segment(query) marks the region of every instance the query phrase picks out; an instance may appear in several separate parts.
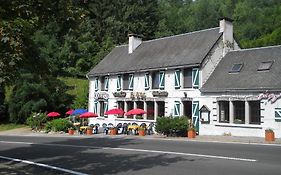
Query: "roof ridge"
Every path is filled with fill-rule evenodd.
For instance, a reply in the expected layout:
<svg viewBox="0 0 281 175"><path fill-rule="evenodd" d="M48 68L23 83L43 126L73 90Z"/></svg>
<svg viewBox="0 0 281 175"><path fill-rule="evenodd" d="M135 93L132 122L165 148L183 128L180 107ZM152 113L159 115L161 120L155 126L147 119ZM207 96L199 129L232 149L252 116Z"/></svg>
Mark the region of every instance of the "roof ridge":
<svg viewBox="0 0 281 175"><path fill-rule="evenodd" d="M249 48L245 49L233 50L228 51L231 52L238 52L241 51L239 52L244 51L259 50L264 49L268 49L272 48L281 47L281 45L275 45L271 46L267 46L261 47Z"/></svg>
<svg viewBox="0 0 281 175"><path fill-rule="evenodd" d="M186 33L179 34L170 36L163 37L150 40L144 41L141 43L146 43L160 40L165 39L167 39L181 36L188 35L196 33L205 32L210 30L219 29L219 27L213 27L215 28L211 28L195 31L194 31ZM128 46L128 44L121 44L123 45L114 46L117 47L121 47Z"/></svg>

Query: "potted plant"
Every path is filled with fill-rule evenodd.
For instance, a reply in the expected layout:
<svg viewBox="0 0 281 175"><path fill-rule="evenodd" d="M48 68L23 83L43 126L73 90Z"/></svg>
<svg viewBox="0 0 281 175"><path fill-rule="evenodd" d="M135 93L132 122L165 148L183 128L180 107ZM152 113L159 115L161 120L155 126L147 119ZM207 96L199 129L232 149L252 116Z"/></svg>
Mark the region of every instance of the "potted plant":
<svg viewBox="0 0 281 175"><path fill-rule="evenodd" d="M90 126L88 126L86 130L86 134L88 135L92 135L93 133L93 128Z"/></svg>
<svg viewBox="0 0 281 175"><path fill-rule="evenodd" d="M118 128L117 127L114 127L110 128L110 135L117 135Z"/></svg>
<svg viewBox="0 0 281 175"><path fill-rule="evenodd" d="M68 129L68 134L70 135L74 135L75 129L76 128L71 127L69 128Z"/></svg>
<svg viewBox="0 0 281 175"><path fill-rule="evenodd" d="M188 138L195 138L196 134L196 131L194 127L189 127L191 128L188 128L187 134Z"/></svg>
<svg viewBox="0 0 281 175"><path fill-rule="evenodd" d="M138 132L140 137L141 136L145 136L146 134L146 128L144 127L139 127Z"/></svg>
<svg viewBox="0 0 281 175"><path fill-rule="evenodd" d="M272 129L269 128L265 130L265 141L275 141L275 137L274 132Z"/></svg>

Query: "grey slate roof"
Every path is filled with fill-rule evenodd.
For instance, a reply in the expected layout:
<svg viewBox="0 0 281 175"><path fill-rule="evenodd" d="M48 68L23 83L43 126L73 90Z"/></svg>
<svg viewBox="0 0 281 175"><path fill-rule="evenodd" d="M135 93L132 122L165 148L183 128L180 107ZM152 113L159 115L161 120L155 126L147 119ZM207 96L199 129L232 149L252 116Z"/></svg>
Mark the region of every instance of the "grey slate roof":
<svg viewBox="0 0 281 175"><path fill-rule="evenodd" d="M115 74L119 73L139 71L153 69L157 69L181 66L199 65L203 60L213 46L220 37L219 28L215 28L184 34L168 37L147 41L143 41L136 49L132 54L128 54L128 45L118 46L113 49L105 58L88 73L88 76L96 76L108 74Z"/></svg>
<svg viewBox="0 0 281 175"><path fill-rule="evenodd" d="M210 77L200 90L203 92L226 92L239 91L241 92L249 90L250 91L255 91L262 92L268 90L281 90L281 46L270 46L272 47L267 47L251 49L247 49L229 52L221 61ZM273 65L269 71L257 71L258 68L261 62L270 61L274 61ZM229 70L232 68L233 64L237 64L239 63L243 63L243 67L239 73L229 73Z"/></svg>

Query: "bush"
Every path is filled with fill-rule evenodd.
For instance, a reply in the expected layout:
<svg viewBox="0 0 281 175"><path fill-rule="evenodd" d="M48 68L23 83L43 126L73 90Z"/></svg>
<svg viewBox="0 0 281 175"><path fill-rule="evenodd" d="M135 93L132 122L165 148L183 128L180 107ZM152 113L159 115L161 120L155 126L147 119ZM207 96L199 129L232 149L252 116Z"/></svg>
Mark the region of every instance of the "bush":
<svg viewBox="0 0 281 175"><path fill-rule="evenodd" d="M26 123L34 130L38 131L39 130L43 129L46 122L47 122L47 118L48 118L46 114L44 113L33 113L31 114L33 115L28 118Z"/></svg>
<svg viewBox="0 0 281 175"><path fill-rule="evenodd" d="M167 136L186 136L186 134L188 127L188 122L187 117L158 117L156 122L156 126L155 128L158 133L161 133Z"/></svg>
<svg viewBox="0 0 281 175"><path fill-rule="evenodd" d="M67 132L68 130L68 128L73 127L73 125L69 120L65 119L55 119L46 123L45 130L48 132L52 131L56 132L60 131Z"/></svg>

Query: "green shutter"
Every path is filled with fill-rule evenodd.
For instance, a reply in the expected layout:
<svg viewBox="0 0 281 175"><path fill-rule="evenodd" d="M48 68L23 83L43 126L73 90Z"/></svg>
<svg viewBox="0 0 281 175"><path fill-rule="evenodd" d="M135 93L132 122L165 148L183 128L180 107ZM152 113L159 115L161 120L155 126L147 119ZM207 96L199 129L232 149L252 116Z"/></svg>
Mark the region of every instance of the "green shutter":
<svg viewBox="0 0 281 175"><path fill-rule="evenodd" d="M281 121L281 108L275 108L275 121Z"/></svg>
<svg viewBox="0 0 281 175"><path fill-rule="evenodd" d="M174 106L174 116L180 116L180 102L179 101L175 101Z"/></svg>
<svg viewBox="0 0 281 175"><path fill-rule="evenodd" d="M145 73L145 90L148 90L150 88L149 83L149 73Z"/></svg>
<svg viewBox="0 0 281 175"><path fill-rule="evenodd" d="M95 91L98 91L98 81L99 81L98 77L96 77L95 82Z"/></svg>
<svg viewBox="0 0 281 175"><path fill-rule="evenodd" d="M129 74L129 89L132 90L133 90L134 84L134 74Z"/></svg>
<svg viewBox="0 0 281 175"><path fill-rule="evenodd" d="M117 91L120 91L121 89L121 75L118 75L117 78Z"/></svg>
<svg viewBox="0 0 281 175"><path fill-rule="evenodd" d="M104 113L108 111L108 101L104 101Z"/></svg>
<svg viewBox="0 0 281 175"><path fill-rule="evenodd" d="M199 101L193 101L192 104L192 122L197 132L199 132Z"/></svg>
<svg viewBox="0 0 281 175"><path fill-rule="evenodd" d="M105 85L104 90L107 91L108 91L109 79L109 77L107 75L105 78Z"/></svg>
<svg viewBox="0 0 281 175"><path fill-rule="evenodd" d="M174 73L175 77L174 75L175 81L175 88L178 89L180 88L181 84L180 79L180 75L181 71L179 70L175 70L175 75Z"/></svg>
<svg viewBox="0 0 281 175"><path fill-rule="evenodd" d="M94 113L98 114L98 101L94 101Z"/></svg>
<svg viewBox="0 0 281 175"><path fill-rule="evenodd" d="M165 87L165 72L164 71L160 71L159 74L159 87L160 89L164 89Z"/></svg>
<svg viewBox="0 0 281 175"><path fill-rule="evenodd" d="M192 71L192 84L193 88L198 88L199 86L199 68L193 68Z"/></svg>

